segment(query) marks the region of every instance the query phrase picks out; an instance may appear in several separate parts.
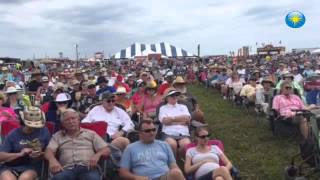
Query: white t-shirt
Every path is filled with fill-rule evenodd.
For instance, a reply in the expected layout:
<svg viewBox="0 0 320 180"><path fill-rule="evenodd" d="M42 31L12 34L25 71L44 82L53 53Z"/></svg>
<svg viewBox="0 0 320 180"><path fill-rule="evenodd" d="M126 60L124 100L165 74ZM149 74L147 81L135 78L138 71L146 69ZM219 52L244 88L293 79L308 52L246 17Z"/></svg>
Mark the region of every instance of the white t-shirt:
<svg viewBox="0 0 320 180"><path fill-rule="evenodd" d="M202 153L198 151L197 151L196 147L189 148L186 153L186 157L187 156L191 157L192 164L195 164L204 160L208 160L209 159L214 161L212 162L205 163L199 167L195 174L195 178L197 179L206 174L220 167L219 163L220 155L223 154L223 153L218 146L214 145L212 145L210 151L206 153Z"/></svg>
<svg viewBox="0 0 320 180"><path fill-rule="evenodd" d="M123 126L122 130L129 132L134 129L134 125L129 116L124 110L115 106L113 110L111 112L107 112L103 106L99 104L99 106L94 107L81 122L89 123L94 122L103 121L108 123L107 130L107 134L111 136L115 134L115 133L119 131L119 126Z"/></svg>
<svg viewBox="0 0 320 180"><path fill-rule="evenodd" d="M167 104L160 107L159 114L159 119L162 124L163 118L168 117L172 117L184 115L191 117L191 116L188 110L187 106L184 106L186 105L176 103L175 105ZM163 132L168 135L179 136L181 135L186 136L190 136L189 131L189 129L187 125L163 125L162 132Z"/></svg>

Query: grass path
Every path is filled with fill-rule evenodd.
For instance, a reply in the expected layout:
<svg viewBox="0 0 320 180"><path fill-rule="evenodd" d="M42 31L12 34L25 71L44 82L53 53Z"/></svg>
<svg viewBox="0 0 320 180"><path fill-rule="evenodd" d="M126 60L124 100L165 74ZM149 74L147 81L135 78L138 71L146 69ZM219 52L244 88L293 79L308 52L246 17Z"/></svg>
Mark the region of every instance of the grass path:
<svg viewBox="0 0 320 180"><path fill-rule="evenodd" d="M297 139L291 138L275 138L269 129L267 120L261 118L259 123L257 123L255 113L249 113L244 109L240 107L233 107L231 103L222 99L221 95L216 91L211 89L206 89L201 86L194 85L189 87L188 89L197 99L201 108L204 112L208 123L212 132L212 138L220 139L224 142L226 154L233 163L239 168L242 177L242 179L255 180L279 180L283 179L283 170L285 166L289 164L291 157L299 152Z"/></svg>

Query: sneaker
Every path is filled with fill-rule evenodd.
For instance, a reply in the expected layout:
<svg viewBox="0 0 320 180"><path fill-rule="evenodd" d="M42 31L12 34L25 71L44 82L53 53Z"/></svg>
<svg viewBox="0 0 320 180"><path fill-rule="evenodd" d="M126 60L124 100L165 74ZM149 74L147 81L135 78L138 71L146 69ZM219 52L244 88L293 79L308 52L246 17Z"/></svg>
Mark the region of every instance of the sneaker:
<svg viewBox="0 0 320 180"><path fill-rule="evenodd" d="M223 99L226 100L228 98L225 96L223 96Z"/></svg>

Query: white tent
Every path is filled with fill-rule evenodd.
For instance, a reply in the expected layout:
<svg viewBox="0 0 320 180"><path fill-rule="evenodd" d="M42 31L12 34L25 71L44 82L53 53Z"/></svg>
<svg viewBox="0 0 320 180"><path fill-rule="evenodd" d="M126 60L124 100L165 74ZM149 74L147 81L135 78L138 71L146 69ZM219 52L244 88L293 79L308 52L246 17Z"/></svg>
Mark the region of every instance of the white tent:
<svg viewBox="0 0 320 180"><path fill-rule="evenodd" d="M311 54L320 54L320 49L317 49L313 51L312 50Z"/></svg>
<svg viewBox="0 0 320 180"><path fill-rule="evenodd" d="M183 49L174 46L167 43L161 42L162 43L152 44L147 44L135 43L125 49L123 49L114 55L114 58L119 59L131 59L135 57L136 56L140 56L144 54L142 53L149 54L154 54L154 53L163 55L161 56L164 57L186 57L195 56L194 54L190 53Z"/></svg>

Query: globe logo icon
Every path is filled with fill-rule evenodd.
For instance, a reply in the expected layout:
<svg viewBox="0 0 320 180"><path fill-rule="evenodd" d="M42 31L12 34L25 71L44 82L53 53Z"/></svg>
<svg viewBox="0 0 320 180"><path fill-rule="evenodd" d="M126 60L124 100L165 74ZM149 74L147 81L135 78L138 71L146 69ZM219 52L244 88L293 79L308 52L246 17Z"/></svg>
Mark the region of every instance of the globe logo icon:
<svg viewBox="0 0 320 180"><path fill-rule="evenodd" d="M288 13L285 19L287 25L292 28L298 28L302 27L305 23L305 18L304 14L298 11L293 11L289 13Z"/></svg>

